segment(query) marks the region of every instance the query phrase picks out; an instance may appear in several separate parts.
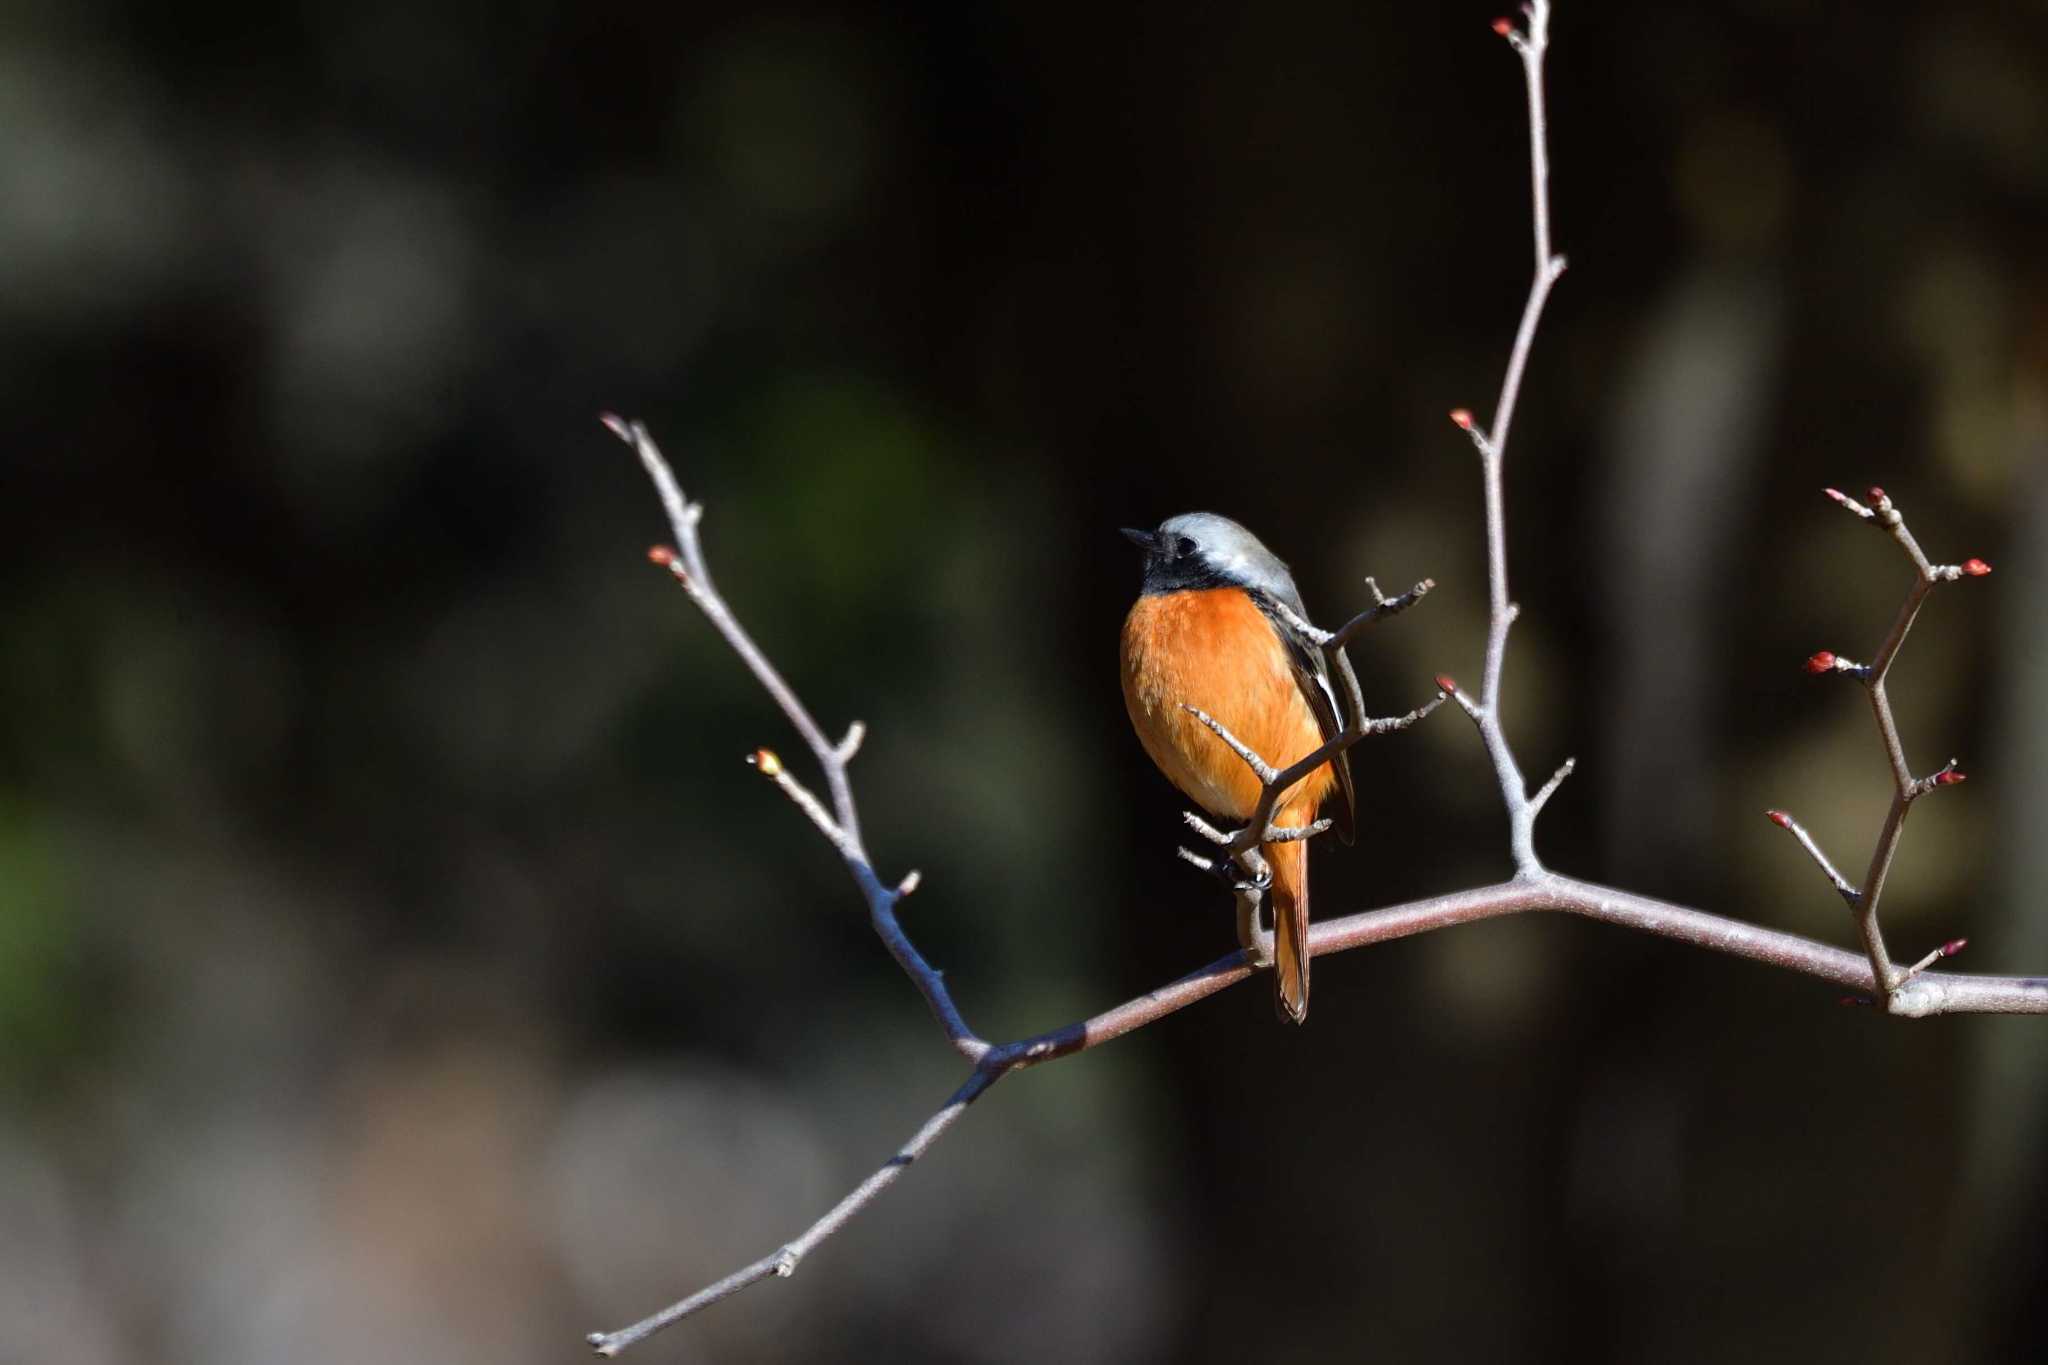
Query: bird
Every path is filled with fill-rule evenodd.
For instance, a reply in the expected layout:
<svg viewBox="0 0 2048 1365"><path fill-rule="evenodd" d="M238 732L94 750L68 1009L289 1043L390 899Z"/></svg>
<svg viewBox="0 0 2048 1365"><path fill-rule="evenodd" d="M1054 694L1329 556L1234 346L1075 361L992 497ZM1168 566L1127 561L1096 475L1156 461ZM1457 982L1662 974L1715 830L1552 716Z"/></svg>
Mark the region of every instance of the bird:
<svg viewBox="0 0 2048 1365"><path fill-rule="evenodd" d="M1241 823L1251 816L1263 790L1260 780L1236 752L1187 708L1203 710L1275 769L1285 769L1342 731L1322 648L1296 628L1308 618L1288 567L1241 524L1215 513L1199 512L1170 517L1152 531L1124 528L1122 533L1144 553L1140 594L1126 617L1121 636L1122 689L1131 721L1146 754L1180 792L1216 817ZM1271 873L1276 1008L1282 1018L1299 1024L1306 1019L1309 985L1307 843L1299 839L1260 846ZM1356 803L1348 756L1341 753L1280 795L1272 818L1279 827L1307 826L1333 795L1332 823L1346 844L1352 842Z"/></svg>

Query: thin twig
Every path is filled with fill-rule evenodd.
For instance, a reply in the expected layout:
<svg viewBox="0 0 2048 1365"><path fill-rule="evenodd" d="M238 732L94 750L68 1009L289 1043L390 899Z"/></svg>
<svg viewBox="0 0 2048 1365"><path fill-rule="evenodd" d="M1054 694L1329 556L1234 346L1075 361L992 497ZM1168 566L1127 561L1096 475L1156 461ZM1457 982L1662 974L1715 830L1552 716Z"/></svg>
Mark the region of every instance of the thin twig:
<svg viewBox="0 0 2048 1365"><path fill-rule="evenodd" d="M1932 950L1904 972L1904 980L1910 980L1924 972L1935 962L1955 955L1967 946L1967 938L1958 938L1947 942Z"/></svg>
<svg viewBox="0 0 2048 1365"><path fill-rule="evenodd" d="M1576 757L1566 759L1530 801L1532 815L1539 815L1549 800L1576 768Z"/></svg>
<svg viewBox="0 0 2048 1365"><path fill-rule="evenodd" d="M1786 812L1774 809L1766 812L1768 818L1793 836L1853 911L1861 900L1861 892L1840 873L1804 827Z"/></svg>
<svg viewBox="0 0 2048 1365"><path fill-rule="evenodd" d="M790 1278L808 1252L835 1232L891 1184L937 1140L979 1095L1008 1069L977 1067L968 1080L893 1156L797 1238L728 1277L622 1330L590 1333L586 1339L598 1356L611 1357L679 1320L771 1276Z"/></svg>

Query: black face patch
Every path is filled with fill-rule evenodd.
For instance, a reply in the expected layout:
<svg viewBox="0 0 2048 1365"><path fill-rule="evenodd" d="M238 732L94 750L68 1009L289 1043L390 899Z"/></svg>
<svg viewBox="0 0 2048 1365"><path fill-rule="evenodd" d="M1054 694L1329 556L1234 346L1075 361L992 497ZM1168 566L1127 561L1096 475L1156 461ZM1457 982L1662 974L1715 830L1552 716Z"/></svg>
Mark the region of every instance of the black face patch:
<svg viewBox="0 0 2048 1365"><path fill-rule="evenodd" d="M1148 553L1145 557L1141 591L1144 596L1235 586L1198 554L1191 552L1183 554Z"/></svg>

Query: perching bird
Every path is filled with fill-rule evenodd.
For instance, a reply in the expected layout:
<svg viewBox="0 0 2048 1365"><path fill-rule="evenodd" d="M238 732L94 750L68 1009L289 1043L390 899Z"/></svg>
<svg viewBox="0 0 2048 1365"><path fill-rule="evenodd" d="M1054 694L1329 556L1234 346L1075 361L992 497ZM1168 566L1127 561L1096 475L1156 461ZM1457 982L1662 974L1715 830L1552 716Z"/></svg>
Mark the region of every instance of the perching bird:
<svg viewBox="0 0 2048 1365"><path fill-rule="evenodd" d="M1221 819L1243 823L1261 795L1261 783L1245 762L1186 708L1202 709L1277 770L1311 753L1342 728L1322 652L1273 611L1277 601L1305 621L1307 615L1287 567L1242 526L1218 514L1194 513L1169 518L1155 531L1123 530L1145 552L1142 588L1122 630L1122 683L1130 718L1149 757L1182 793ZM1305 1019L1309 988L1307 843L1293 840L1260 848L1270 867L1277 1005L1283 1016L1297 1023ZM1341 798L1331 815L1344 842L1351 842L1355 800L1346 754L1291 787L1274 805L1274 823L1282 828L1309 825L1333 790Z"/></svg>

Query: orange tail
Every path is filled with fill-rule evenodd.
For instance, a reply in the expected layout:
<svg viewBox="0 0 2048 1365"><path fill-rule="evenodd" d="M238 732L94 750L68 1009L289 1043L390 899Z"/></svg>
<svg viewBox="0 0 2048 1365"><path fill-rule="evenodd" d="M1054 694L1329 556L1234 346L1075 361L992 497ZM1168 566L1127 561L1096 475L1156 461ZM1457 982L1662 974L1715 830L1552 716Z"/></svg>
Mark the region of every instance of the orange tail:
<svg viewBox="0 0 2048 1365"><path fill-rule="evenodd" d="M1298 1024L1305 1021L1308 1005L1310 959L1308 950L1309 912L1307 844L1304 840L1262 846L1262 852L1271 867L1273 878L1270 892L1274 924L1276 1006L1282 1018Z"/></svg>

